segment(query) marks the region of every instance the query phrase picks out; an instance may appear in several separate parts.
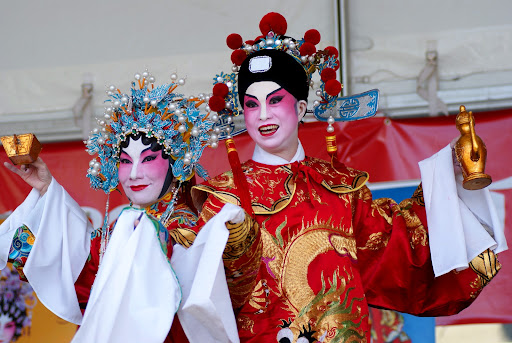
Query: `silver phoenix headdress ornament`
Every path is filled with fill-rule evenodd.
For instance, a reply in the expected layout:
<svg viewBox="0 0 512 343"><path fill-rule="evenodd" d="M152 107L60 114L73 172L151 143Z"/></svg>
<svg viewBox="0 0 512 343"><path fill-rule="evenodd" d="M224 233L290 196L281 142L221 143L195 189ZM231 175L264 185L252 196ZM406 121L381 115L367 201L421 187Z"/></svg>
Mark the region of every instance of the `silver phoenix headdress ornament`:
<svg viewBox="0 0 512 343"><path fill-rule="evenodd" d="M207 101L210 96L202 94L188 97L174 92L177 87L185 85L185 79L179 79L175 73L171 74L171 83L155 86L155 78L147 71L135 74L130 94L123 93L114 85L109 86L107 92L108 98L103 118L97 118L97 126L91 133L89 139L85 142L88 154L96 156L90 161L87 176L93 189L101 189L107 194L116 189L119 183L118 169L120 160L121 144L130 136L142 134L149 138L155 138L158 144L162 146L163 151L173 159L172 172L180 184L192 178L196 172L203 179L208 177L207 171L198 163L206 146L216 147L218 143L217 135L211 131L217 114L210 116L209 107L201 109L201 105ZM107 198L104 220L101 234L102 238L100 256L100 261L108 243L110 234L108 227L108 212L109 202ZM173 198L159 220L163 223L172 215L179 188L174 190Z"/></svg>
<svg viewBox="0 0 512 343"><path fill-rule="evenodd" d="M143 74L135 73L135 80L132 84L131 94L123 93L113 85L108 88L107 93L109 97L103 118L97 118L98 127L94 129L89 139L85 142L88 153L97 156L90 161L87 175L93 189L101 189L107 194L117 188L119 181L118 172L120 144L126 140L128 136L141 133L150 138L154 137L163 148L164 152L174 160L172 171L175 177L181 182L189 180L196 173L204 179L208 176L206 170L199 164L199 160L205 147L209 145L216 146L216 139L209 134L214 123L210 118L208 108L201 111L200 107L205 101L205 96L201 94L196 97L186 97L182 94L174 93L177 87L185 84L185 79L177 79L176 73L171 75L171 83L158 86L154 86L155 78L146 70Z"/></svg>

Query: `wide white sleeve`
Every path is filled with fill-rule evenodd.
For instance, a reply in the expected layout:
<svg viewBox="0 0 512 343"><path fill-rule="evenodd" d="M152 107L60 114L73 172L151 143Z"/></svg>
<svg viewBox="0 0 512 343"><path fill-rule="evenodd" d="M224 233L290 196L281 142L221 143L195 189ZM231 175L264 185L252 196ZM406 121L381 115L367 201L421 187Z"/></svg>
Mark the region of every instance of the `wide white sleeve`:
<svg viewBox="0 0 512 343"><path fill-rule="evenodd" d="M44 202L41 198L39 193L37 190L33 189L29 194L22 204L19 205L0 226L0 269L5 268L8 260L10 248L11 248L13 237L17 229L23 225L23 220L29 216L39 203Z"/></svg>
<svg viewBox="0 0 512 343"><path fill-rule="evenodd" d="M239 341L236 323L225 275L222 255L228 239L229 233L225 225L226 221L241 222L244 218L244 211L239 207L229 203L224 205L220 212L208 221L198 234L192 246L186 249L179 245L174 246L171 262L182 287L183 300L177 315L190 343L208 342L225 343L238 343Z"/></svg>
<svg viewBox="0 0 512 343"><path fill-rule="evenodd" d="M451 147L449 145L430 158L419 162L429 233L429 240L432 262L436 277L454 270L461 270L467 268L470 261L481 253L490 248L496 253L501 252L508 249L503 227L488 189L474 190L467 190L462 187L462 175L456 175L454 170Z"/></svg>
<svg viewBox="0 0 512 343"><path fill-rule="evenodd" d="M41 302L50 310L63 319L79 325L82 317L74 285L89 255L91 234L93 230L85 214L80 207L57 181L53 179L45 195L41 198L38 192L33 189L22 205L17 208L2 225L0 229L0 263L4 266L7 259L9 236L11 241L15 230L22 225L26 225L35 236L35 241L23 270L25 275Z"/></svg>
<svg viewBox="0 0 512 343"><path fill-rule="evenodd" d="M181 290L177 279L159 242L154 224L142 210L125 209L118 218L101 264L94 282L82 323L71 343L105 342L114 343L141 342L148 343L160 343L164 341L171 328L174 317L181 300ZM138 218L139 223L135 228L135 222ZM201 342L212 342L207 339Z"/></svg>

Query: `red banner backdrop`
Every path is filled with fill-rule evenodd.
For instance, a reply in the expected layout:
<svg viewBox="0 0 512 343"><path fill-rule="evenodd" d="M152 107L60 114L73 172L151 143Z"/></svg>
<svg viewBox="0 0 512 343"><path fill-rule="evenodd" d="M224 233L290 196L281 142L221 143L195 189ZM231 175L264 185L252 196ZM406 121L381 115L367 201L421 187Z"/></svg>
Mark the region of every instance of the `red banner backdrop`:
<svg viewBox="0 0 512 343"><path fill-rule="evenodd" d="M445 147L454 138L460 134L455 127L455 116L444 117L394 120L380 117L354 122L336 124L336 132L338 147L338 158L348 166L370 172L370 182L419 179L420 175L417 163ZM88 180L85 176L91 156L86 153L82 142L67 142L65 143L44 144L41 156L48 165L54 176L82 206L96 209L100 213L104 213L106 197L101 191L90 190ZM495 322L512 323L512 290L506 286L512 284L512 250L499 254L503 267L493 282L483 290L482 294L472 306L455 316L438 319L438 324L453 324ZM512 146L512 110L505 110L475 114L476 128L477 134L486 142L488 153L486 172L492 176L495 182L512 176L512 154L509 150ZM14 210L16 206L22 202L31 189L5 168L0 167L0 214ZM301 126L299 133L301 140L308 155L327 159L325 146L326 123L308 123ZM229 169L225 149L205 149L202 162L212 176ZM235 139L241 160L249 159L252 153L253 144L247 135L241 135ZM512 190L501 190L505 196L506 228L509 238L512 231ZM127 202L121 193L114 191L110 198L110 209ZM0 153L0 163L7 160L5 153Z"/></svg>

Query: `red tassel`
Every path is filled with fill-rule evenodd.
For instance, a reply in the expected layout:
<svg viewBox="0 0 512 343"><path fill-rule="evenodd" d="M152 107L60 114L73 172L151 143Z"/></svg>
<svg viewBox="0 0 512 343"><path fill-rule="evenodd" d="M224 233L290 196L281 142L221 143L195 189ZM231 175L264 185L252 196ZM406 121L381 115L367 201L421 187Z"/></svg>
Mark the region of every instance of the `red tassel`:
<svg viewBox="0 0 512 343"><path fill-rule="evenodd" d="M228 159L231 167L236 188L240 197L241 207L252 217L254 217L254 213L252 208L251 199L249 193L249 187L244 173L243 173L239 157L233 140L234 139L230 138L225 140L226 150L227 148Z"/></svg>

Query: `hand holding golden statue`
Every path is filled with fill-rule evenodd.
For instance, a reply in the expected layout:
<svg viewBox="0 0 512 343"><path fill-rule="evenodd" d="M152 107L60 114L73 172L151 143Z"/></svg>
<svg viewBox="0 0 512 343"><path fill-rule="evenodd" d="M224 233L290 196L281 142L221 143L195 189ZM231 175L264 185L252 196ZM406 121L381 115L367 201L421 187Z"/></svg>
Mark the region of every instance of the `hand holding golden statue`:
<svg viewBox="0 0 512 343"><path fill-rule="evenodd" d="M485 167L487 151L484 143L479 136L476 135L474 127L474 118L471 111L467 112L465 106L461 105L459 113L456 118L456 128L460 131L461 135L455 144L454 149L455 155L461 167L464 179L463 182L463 188L470 190L477 190L487 187L492 181L491 177L485 173Z"/></svg>
<svg viewBox="0 0 512 343"><path fill-rule="evenodd" d="M6 162L3 164L6 168L20 176L28 184L39 191L42 196L48 188L52 180L52 176L48 168L41 158L38 156L42 148L41 144L33 134L21 134L23 135L4 136L0 138L3 146L7 154L13 165ZM17 169L14 165L22 165Z"/></svg>

